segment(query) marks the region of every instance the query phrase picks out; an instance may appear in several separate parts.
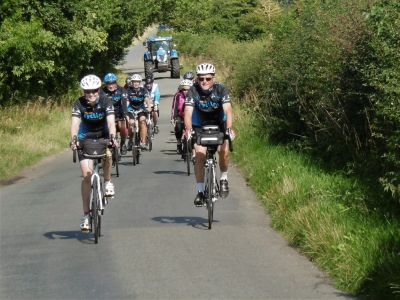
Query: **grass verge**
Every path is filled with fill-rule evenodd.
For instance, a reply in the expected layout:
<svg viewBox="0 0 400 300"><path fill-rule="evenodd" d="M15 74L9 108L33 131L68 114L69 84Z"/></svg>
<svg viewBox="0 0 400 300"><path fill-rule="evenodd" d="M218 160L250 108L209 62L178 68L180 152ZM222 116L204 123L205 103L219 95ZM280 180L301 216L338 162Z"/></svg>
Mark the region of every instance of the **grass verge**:
<svg viewBox="0 0 400 300"><path fill-rule="evenodd" d="M400 271L399 253L400 247L400 222L393 216L383 215L378 207L370 206L371 198L379 197L373 189L364 185L360 180L340 174L332 174L317 165L311 158L282 146L272 145L260 132L254 119L236 106L236 123L237 137L235 144L234 161L244 172L249 184L256 192L263 205L271 217L273 227L280 231L290 243L307 256L334 279L338 288L356 294L362 293L373 299L392 299L399 293Z"/></svg>
<svg viewBox="0 0 400 300"><path fill-rule="evenodd" d="M0 109L0 140L2 141L0 145L0 152L2 156L0 163L0 183L4 183L7 180L18 174L23 168L34 164L44 157L56 153L60 151L68 146L71 106L69 102L61 103L53 101L34 101L23 105L4 107Z"/></svg>

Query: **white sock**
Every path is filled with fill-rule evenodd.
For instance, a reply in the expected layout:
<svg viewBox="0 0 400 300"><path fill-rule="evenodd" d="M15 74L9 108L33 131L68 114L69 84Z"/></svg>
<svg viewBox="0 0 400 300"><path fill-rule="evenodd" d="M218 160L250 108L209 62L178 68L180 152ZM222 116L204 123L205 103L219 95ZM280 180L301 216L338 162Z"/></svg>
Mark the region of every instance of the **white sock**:
<svg viewBox="0 0 400 300"><path fill-rule="evenodd" d="M204 182L200 182L202 183L196 183L196 185L197 191L202 192L204 192Z"/></svg>
<svg viewBox="0 0 400 300"><path fill-rule="evenodd" d="M106 185L112 181L110 179L109 181L105 181L105 185Z"/></svg>
<svg viewBox="0 0 400 300"><path fill-rule="evenodd" d="M228 172L227 171L225 172L221 172L221 175L220 180L227 180L228 178Z"/></svg>

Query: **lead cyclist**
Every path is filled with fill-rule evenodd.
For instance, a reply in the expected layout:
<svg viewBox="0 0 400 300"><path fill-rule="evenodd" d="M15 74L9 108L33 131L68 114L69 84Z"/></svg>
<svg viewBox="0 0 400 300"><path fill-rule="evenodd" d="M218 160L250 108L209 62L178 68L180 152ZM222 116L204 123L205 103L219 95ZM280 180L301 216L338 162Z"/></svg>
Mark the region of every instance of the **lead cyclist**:
<svg viewBox="0 0 400 300"><path fill-rule="evenodd" d="M231 103L229 94L225 86L215 81L215 68L212 64L204 63L197 66L196 71L197 78L195 82L188 92L185 103L185 112L184 116L185 130L185 137L190 137L192 130L198 134L202 125L218 125L221 131L230 135L233 140L234 134L232 128L233 116ZM195 144L196 159L195 160L195 172L197 193L194 202L195 206L203 206L205 198L204 193L204 166L206 158L206 147ZM228 178L229 150L229 144L227 139L218 149L220 171L221 175L220 180L220 193L223 198L227 197L229 193Z"/></svg>

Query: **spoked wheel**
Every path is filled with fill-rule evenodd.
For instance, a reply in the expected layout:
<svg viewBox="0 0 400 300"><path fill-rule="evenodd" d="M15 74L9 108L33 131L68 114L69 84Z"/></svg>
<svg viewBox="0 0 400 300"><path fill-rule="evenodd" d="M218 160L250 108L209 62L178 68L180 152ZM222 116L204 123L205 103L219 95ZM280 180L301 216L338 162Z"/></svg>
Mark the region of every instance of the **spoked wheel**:
<svg viewBox="0 0 400 300"><path fill-rule="evenodd" d="M136 165L136 160L138 149L136 145L136 133L137 132L133 131L133 137L132 141L133 139L132 151L132 155L133 165Z"/></svg>
<svg viewBox="0 0 400 300"><path fill-rule="evenodd" d="M214 202L213 202L211 197L208 197L207 201L208 217L208 229L211 230L212 226L213 218Z"/></svg>
<svg viewBox="0 0 400 300"><path fill-rule="evenodd" d="M139 164L140 150L140 138L138 133L136 133L134 145L134 148L136 148L136 152L135 157L136 164Z"/></svg>
<svg viewBox="0 0 400 300"><path fill-rule="evenodd" d="M214 173L211 167L207 167L207 182L205 190L206 194L207 207L208 213L208 228L210 231L212 227L213 217L214 204L213 199L214 181L215 183L214 177Z"/></svg>
<svg viewBox="0 0 400 300"><path fill-rule="evenodd" d="M99 227L100 223L100 219L98 207L99 200L98 197L98 192L97 181L95 180L93 181L92 194L92 205L91 209L92 219L92 230L94 234L94 240L97 245L100 234L100 230Z"/></svg>

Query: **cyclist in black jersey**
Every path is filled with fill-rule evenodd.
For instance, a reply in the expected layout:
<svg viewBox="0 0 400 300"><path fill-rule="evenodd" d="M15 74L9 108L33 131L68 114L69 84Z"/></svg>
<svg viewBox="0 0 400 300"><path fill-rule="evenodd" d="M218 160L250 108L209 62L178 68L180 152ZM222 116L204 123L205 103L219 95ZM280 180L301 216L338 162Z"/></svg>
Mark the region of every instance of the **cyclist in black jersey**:
<svg viewBox="0 0 400 300"><path fill-rule="evenodd" d="M187 95L185 103L185 114L184 118L185 126L185 136L189 137L193 129L197 134L203 125L218 125L221 132L228 133L233 140L234 134L232 128L232 123L233 119L232 108L229 94L224 85L215 82L215 67L211 64L205 63L197 66L196 72L197 76L196 81L190 89ZM195 173L197 185L197 194L195 200L195 206L202 206L204 201L204 165L206 157L206 147L195 144L196 159L195 160ZM229 146L228 141L226 140L219 148L219 164L221 173L220 184L220 192L222 197L226 197L229 193L228 180Z"/></svg>
<svg viewBox="0 0 400 300"><path fill-rule="evenodd" d="M143 149L147 149L147 116L151 109L151 100L150 96L144 87L141 87L142 77L138 74L133 74L129 79L129 86L127 90L128 112L136 111L141 113L138 114L139 120L140 146ZM131 130L133 128L129 128L129 134L128 151L132 150L133 141L132 140L132 136L133 134ZM129 122L133 122L132 118Z"/></svg>
<svg viewBox="0 0 400 300"><path fill-rule="evenodd" d="M114 108L111 101L106 97L100 95L101 79L94 75L87 75L81 79L80 85L84 92L84 96L79 97L73 106L72 111L71 134L71 149L76 150L79 145L83 140L90 139L95 139L108 138L111 136L115 137L116 132L115 125ZM93 161L89 159L85 159L82 152L78 151L78 155L82 174L82 178L81 188L83 204L83 210L84 214L81 220L81 229L86 232L90 229L89 215L90 211L89 204L91 185L91 178L93 167ZM103 162L103 166L105 185L105 196L114 196L114 186L111 180L111 156L107 156ZM77 144L74 141L74 137L78 138ZM115 140L110 142L116 144Z"/></svg>
<svg viewBox="0 0 400 300"><path fill-rule="evenodd" d="M126 125L128 120L127 113L127 91L122 87L117 84L118 77L113 73L109 73L104 76L103 81L105 85L101 90L100 96L105 96L110 99L114 107L116 123L116 130L120 132L121 140L120 144L121 150L121 154L124 155L126 154L127 150L125 143L126 139L128 135L128 129Z"/></svg>

